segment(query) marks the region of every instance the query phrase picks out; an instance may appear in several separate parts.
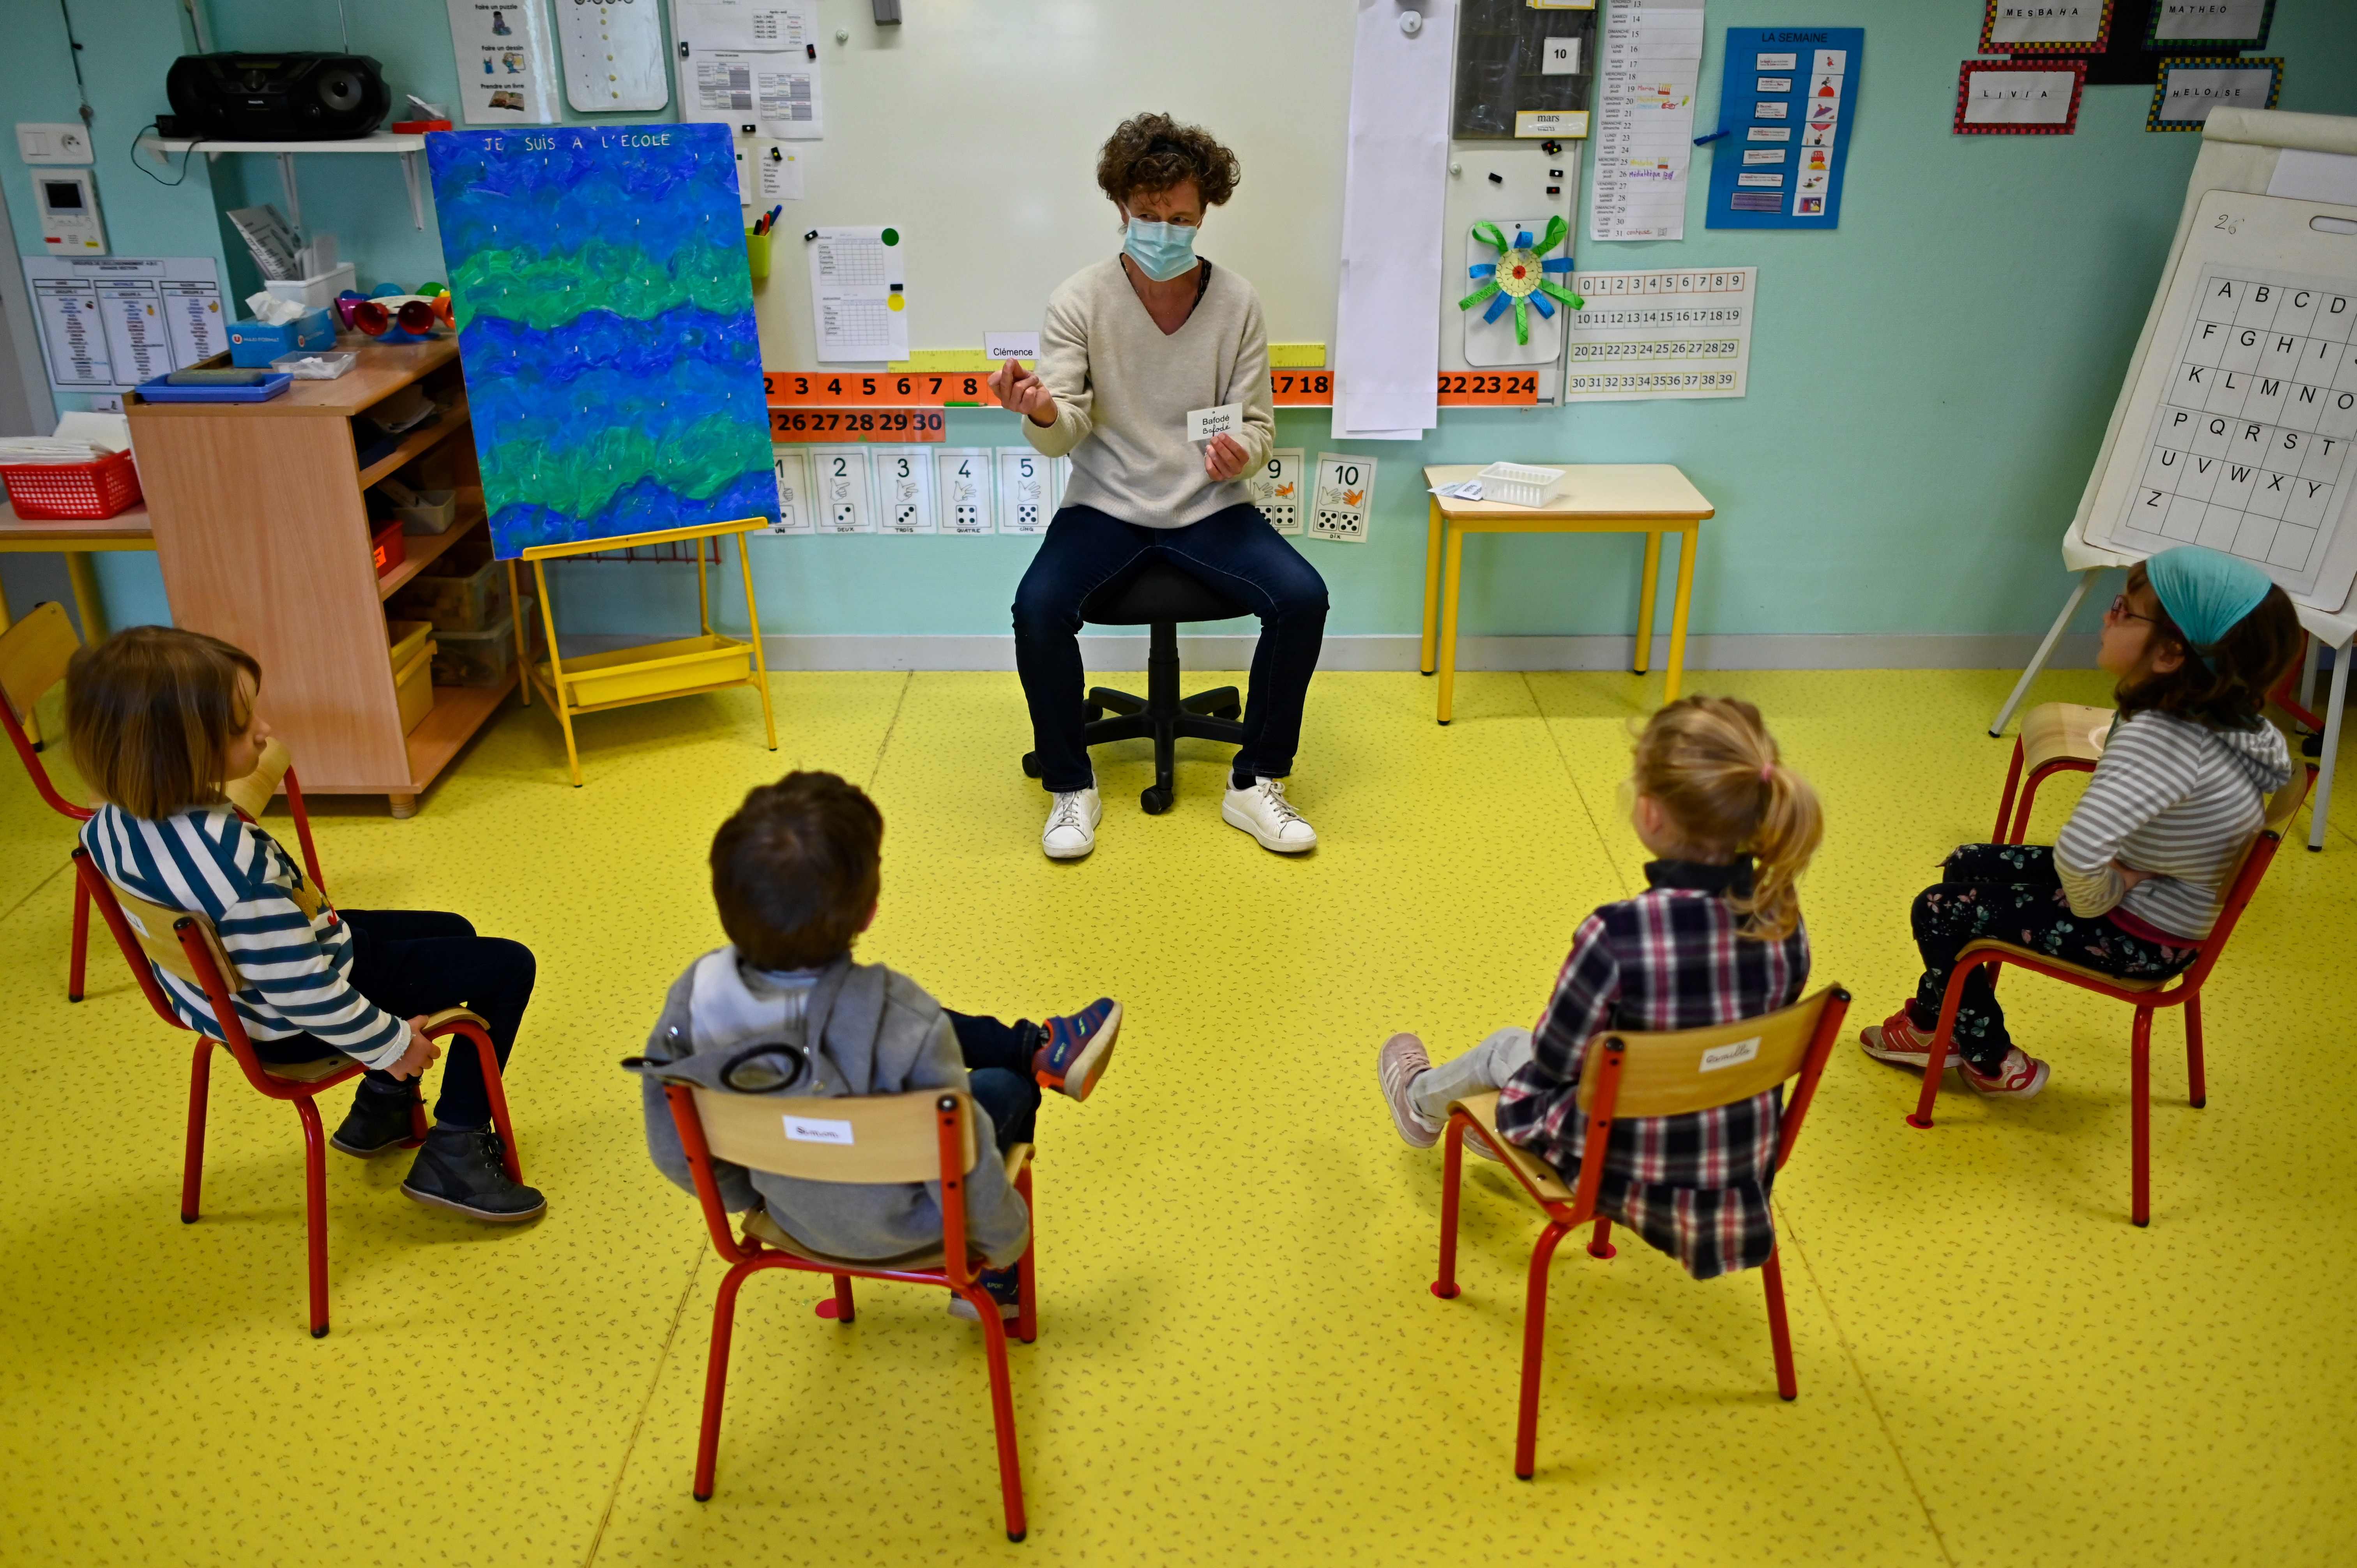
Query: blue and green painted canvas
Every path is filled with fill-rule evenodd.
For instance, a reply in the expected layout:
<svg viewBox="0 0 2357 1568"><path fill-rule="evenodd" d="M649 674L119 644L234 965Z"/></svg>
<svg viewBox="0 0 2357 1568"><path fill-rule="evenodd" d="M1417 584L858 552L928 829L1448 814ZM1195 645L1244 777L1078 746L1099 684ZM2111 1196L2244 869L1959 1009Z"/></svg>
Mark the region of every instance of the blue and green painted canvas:
<svg viewBox="0 0 2357 1568"><path fill-rule="evenodd" d="M434 134L426 145L494 548L505 559L534 544L584 542L777 512L777 495L733 150L726 129L715 124Z"/></svg>

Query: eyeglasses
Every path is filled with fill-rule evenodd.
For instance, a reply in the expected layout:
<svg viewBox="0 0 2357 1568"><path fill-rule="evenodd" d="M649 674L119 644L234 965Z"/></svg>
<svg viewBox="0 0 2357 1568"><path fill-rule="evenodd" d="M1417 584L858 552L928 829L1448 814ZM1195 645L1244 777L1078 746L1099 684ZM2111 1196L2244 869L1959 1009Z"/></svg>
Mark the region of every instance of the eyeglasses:
<svg viewBox="0 0 2357 1568"><path fill-rule="evenodd" d="M783 1042L756 1044L725 1062L717 1075L724 1086L737 1092L763 1094L780 1092L797 1082L808 1069L808 1057L801 1047Z"/></svg>
<svg viewBox="0 0 2357 1568"><path fill-rule="evenodd" d="M2107 612L2107 618L2143 621L2147 624L2158 625L2158 618L2136 614L2128 608L2130 602L2127 594L2122 593L2115 597Z"/></svg>

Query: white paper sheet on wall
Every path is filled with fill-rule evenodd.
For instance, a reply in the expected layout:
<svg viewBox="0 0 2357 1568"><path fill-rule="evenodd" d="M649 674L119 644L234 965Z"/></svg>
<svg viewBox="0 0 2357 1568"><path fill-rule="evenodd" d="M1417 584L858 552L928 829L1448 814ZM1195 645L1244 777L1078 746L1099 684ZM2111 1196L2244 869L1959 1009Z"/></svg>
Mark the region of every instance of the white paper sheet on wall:
<svg viewBox="0 0 2357 1568"><path fill-rule="evenodd" d="M1615 0L1608 13L1598 59L1596 177L1590 201L1589 238L1598 241L1682 240L1690 173L1695 97L1705 29L1705 0Z"/></svg>
<svg viewBox="0 0 2357 1568"><path fill-rule="evenodd" d="M227 348L227 323L215 262L209 258L65 257L31 256L22 261L51 385L59 391L99 393L125 392L149 378L192 366Z"/></svg>
<svg viewBox="0 0 2357 1568"><path fill-rule="evenodd" d="M641 113L661 110L669 104L669 86L661 17L651 4L559 4L555 8L559 47L563 59L568 103L578 113Z"/></svg>
<svg viewBox="0 0 2357 1568"><path fill-rule="evenodd" d="M878 531L869 491L868 449L863 446L814 446L810 453L818 533L873 533Z"/></svg>
<svg viewBox="0 0 2357 1568"><path fill-rule="evenodd" d="M888 361L909 358L909 333L905 295L904 245L900 230L890 226L821 228L806 245L818 360L823 363Z"/></svg>
<svg viewBox="0 0 2357 1568"><path fill-rule="evenodd" d="M818 139L823 135L823 113L815 24L808 0L673 0L673 28L677 38L680 112L683 120L757 126L761 134L794 140Z"/></svg>
<svg viewBox="0 0 2357 1568"><path fill-rule="evenodd" d="M1402 31L1395 0L1360 0L1354 44L1338 303L1333 426L1336 435L1372 439L1413 439L1437 424L1438 322L1432 303L1442 286L1444 209L1452 62L1457 18L1456 0L1427 0L1422 27L1413 35Z"/></svg>
<svg viewBox="0 0 2357 1568"><path fill-rule="evenodd" d="M936 493L942 532L965 536L985 535L996 532L996 493L994 448L986 447L932 447L936 468Z"/></svg>
<svg viewBox="0 0 2357 1568"><path fill-rule="evenodd" d="M776 476L780 512L778 520L766 532L772 534L808 535L814 532L814 520L811 502L809 468L805 450L799 446L773 446L773 466Z"/></svg>
<svg viewBox="0 0 2357 1568"><path fill-rule="evenodd" d="M1009 534L1044 534L1054 511L1054 483L1049 460L1027 447L998 448L998 511L999 532Z"/></svg>
<svg viewBox="0 0 2357 1568"><path fill-rule="evenodd" d="M886 534L912 535L939 533L933 449L926 445L903 446L877 446L871 449L870 463L876 487L879 532Z"/></svg>
<svg viewBox="0 0 2357 1568"><path fill-rule="evenodd" d="M557 122L556 69L547 20L540 5L517 0L447 0L447 14L458 80L463 120L468 124L544 124Z"/></svg>

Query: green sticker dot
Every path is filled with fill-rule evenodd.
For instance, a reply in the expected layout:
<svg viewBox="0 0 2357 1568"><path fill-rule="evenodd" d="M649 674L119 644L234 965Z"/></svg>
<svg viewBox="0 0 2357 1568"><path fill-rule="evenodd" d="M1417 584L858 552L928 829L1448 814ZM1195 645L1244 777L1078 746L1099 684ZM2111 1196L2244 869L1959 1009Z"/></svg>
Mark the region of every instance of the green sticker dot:
<svg viewBox="0 0 2357 1568"><path fill-rule="evenodd" d="M888 246L896 246L899 239L899 231L895 229L888 227L882 230L880 237L882 243Z"/></svg>

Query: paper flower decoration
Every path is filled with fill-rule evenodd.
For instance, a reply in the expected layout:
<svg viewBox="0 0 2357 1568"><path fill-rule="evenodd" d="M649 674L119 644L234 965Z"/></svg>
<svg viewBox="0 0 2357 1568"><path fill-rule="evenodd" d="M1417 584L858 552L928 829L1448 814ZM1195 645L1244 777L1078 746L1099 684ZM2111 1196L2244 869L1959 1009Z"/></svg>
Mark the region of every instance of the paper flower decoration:
<svg viewBox="0 0 2357 1568"><path fill-rule="evenodd" d="M1575 310L1584 308L1584 299L1552 280L1570 275L1574 263L1569 255L1542 260L1544 253L1566 239L1569 225L1560 214L1551 218L1544 232L1535 242L1528 231L1518 230L1511 245L1495 223L1476 222L1470 233L1497 251L1497 262L1472 264L1468 271L1480 285L1458 304L1463 310L1489 301L1481 319L1493 324L1510 306L1512 310L1517 344L1528 345L1528 310L1534 307L1544 318L1552 318L1555 309L1551 298Z"/></svg>

